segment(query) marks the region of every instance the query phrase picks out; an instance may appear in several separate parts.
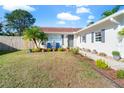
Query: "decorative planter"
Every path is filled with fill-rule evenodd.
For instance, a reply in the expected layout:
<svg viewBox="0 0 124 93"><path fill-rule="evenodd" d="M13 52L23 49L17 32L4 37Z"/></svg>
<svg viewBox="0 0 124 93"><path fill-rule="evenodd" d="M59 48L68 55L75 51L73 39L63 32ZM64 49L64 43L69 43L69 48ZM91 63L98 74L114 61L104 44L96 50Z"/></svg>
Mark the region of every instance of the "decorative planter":
<svg viewBox="0 0 124 93"><path fill-rule="evenodd" d="M118 60L122 59L121 58L120 56L113 56L113 59Z"/></svg>
<svg viewBox="0 0 124 93"><path fill-rule="evenodd" d="M97 54L98 52L95 50L92 51L93 54Z"/></svg>

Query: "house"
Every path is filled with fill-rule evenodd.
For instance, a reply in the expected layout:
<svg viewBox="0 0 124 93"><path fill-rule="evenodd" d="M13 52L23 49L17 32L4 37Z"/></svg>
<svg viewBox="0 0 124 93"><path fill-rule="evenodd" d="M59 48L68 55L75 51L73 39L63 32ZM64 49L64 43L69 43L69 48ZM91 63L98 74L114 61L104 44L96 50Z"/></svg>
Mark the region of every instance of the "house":
<svg viewBox="0 0 124 93"><path fill-rule="evenodd" d="M48 34L48 42L54 42L52 41L59 42L61 46L61 47L65 48L70 47L79 47L81 49L83 48L92 50L96 50L98 52L103 52L107 54L108 56L112 56L112 51L119 51L122 57L124 57L124 41L123 39L120 43L121 38L119 37L118 33L123 27L124 29L124 10L122 10L106 18L100 20L93 24L82 29L78 28L42 28L42 31Z"/></svg>
<svg viewBox="0 0 124 93"><path fill-rule="evenodd" d="M74 33L75 40L74 44L75 44L74 46L76 47L89 49L92 50L90 51L95 50L99 52L103 52L107 54L108 56L112 56L112 51L119 51L122 57L124 57L124 40L119 37L118 33L123 27L124 29L124 10L120 11L106 18L102 19L95 23L89 26L79 30Z"/></svg>
<svg viewBox="0 0 124 93"><path fill-rule="evenodd" d="M53 42L61 44L60 45L60 47L67 48L67 47L71 48L69 47L74 47L74 41L73 43L74 36L74 32L78 31L80 28L64 28L50 27L42 27L41 31L42 31L48 35L48 39L47 43L51 43L52 45Z"/></svg>

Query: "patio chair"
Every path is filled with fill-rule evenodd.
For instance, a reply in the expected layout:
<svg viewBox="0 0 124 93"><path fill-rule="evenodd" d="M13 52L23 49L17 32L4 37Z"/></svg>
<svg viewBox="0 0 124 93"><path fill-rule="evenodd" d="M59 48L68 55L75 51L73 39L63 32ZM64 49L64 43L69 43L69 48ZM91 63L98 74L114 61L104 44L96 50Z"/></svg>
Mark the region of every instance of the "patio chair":
<svg viewBox="0 0 124 93"><path fill-rule="evenodd" d="M56 43L56 48L60 48L60 46L61 48L60 43Z"/></svg>
<svg viewBox="0 0 124 93"><path fill-rule="evenodd" d="M51 43L47 43L47 48L52 48L52 47Z"/></svg>

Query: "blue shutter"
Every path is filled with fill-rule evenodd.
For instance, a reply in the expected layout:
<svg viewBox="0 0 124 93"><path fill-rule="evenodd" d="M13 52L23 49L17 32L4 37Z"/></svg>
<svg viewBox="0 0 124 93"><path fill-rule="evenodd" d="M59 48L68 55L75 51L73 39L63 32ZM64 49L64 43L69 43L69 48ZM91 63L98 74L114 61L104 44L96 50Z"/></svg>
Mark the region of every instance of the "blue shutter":
<svg viewBox="0 0 124 93"><path fill-rule="evenodd" d="M84 36L85 40L85 44L86 42L86 35Z"/></svg>
<svg viewBox="0 0 124 93"><path fill-rule="evenodd" d="M80 44L81 42L81 34L80 36Z"/></svg>
<svg viewBox="0 0 124 93"><path fill-rule="evenodd" d="M94 32L92 32L91 35L91 41L93 44L94 40Z"/></svg>
<svg viewBox="0 0 124 93"><path fill-rule="evenodd" d="M102 43L105 43L105 29L102 29L101 33L102 37Z"/></svg>

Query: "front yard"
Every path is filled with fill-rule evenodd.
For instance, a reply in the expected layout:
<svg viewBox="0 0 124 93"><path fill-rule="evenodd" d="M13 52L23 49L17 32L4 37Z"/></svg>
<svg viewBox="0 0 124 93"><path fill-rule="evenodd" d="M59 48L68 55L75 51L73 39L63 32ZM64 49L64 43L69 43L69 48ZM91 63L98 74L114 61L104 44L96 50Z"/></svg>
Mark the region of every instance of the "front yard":
<svg viewBox="0 0 124 93"><path fill-rule="evenodd" d="M29 54L24 51L19 51L17 52L10 53L6 54L2 54L1 52L0 59L0 87L115 87L115 85L109 81L109 80L102 76L94 70L93 71L92 67L86 62L93 61L83 57L83 60L82 60L78 58L74 55L70 53L66 52L54 52L34 53L29 53Z"/></svg>

